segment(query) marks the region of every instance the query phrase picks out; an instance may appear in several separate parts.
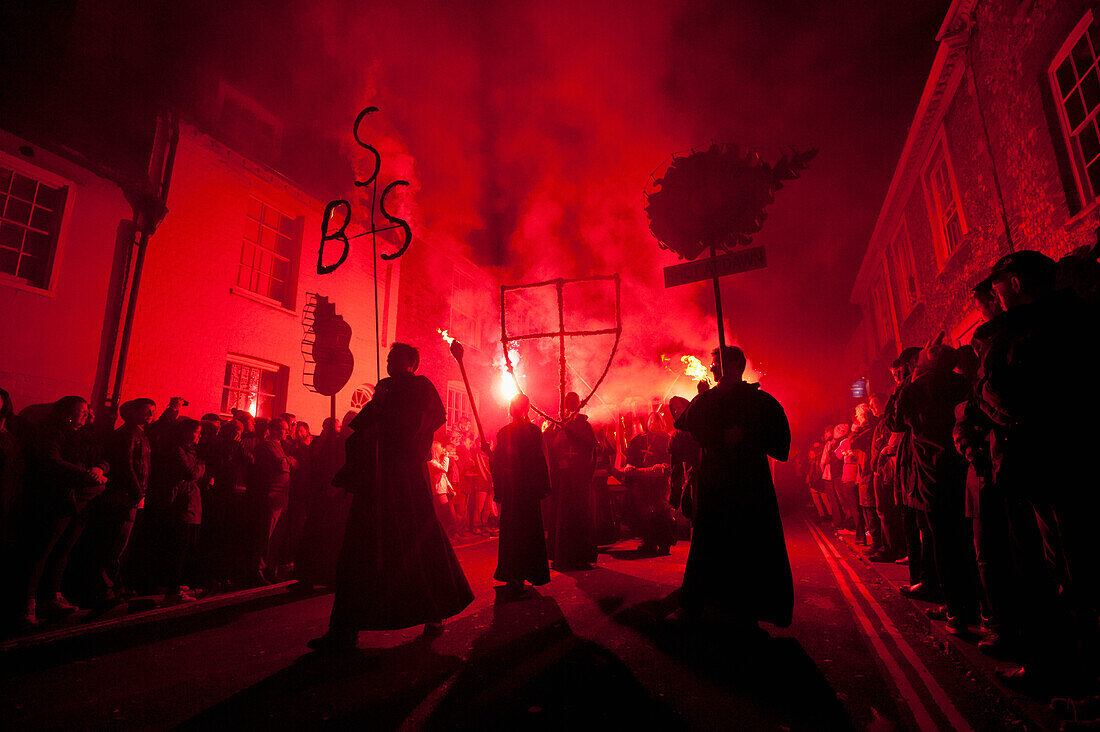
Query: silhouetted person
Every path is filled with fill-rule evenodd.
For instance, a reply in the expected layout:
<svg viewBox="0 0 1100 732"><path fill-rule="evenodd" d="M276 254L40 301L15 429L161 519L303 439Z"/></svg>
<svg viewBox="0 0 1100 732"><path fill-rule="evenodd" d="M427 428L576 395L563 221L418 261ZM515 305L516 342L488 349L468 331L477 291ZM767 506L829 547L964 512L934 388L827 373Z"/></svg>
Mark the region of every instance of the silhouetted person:
<svg viewBox="0 0 1100 732"><path fill-rule="evenodd" d="M702 456L697 484L698 498L692 541L679 600L687 616L697 615L707 604L722 609L750 629L761 620L783 627L790 625L793 609L793 582L768 457L786 461L791 439L788 421L780 404L758 386L740 380L747 362L741 348L727 346L711 368L719 379L719 385L697 396L676 422L676 428L685 430L702 446Z"/></svg>
<svg viewBox="0 0 1100 732"><path fill-rule="evenodd" d="M506 583L509 593L517 594L522 591L525 581L537 586L550 582L547 551L543 528L540 501L550 494L551 482L543 445L543 436L539 429L528 420L530 401L525 395L519 394L512 399L509 408L511 422L498 430L496 447L492 455L491 467L494 486L494 501L500 505L500 533L498 545L498 564L493 578Z"/></svg>
<svg viewBox="0 0 1100 732"><path fill-rule="evenodd" d="M677 428L670 437L669 448L671 465L670 472L670 490L669 503L674 508L680 509L684 516L691 518L694 512L694 484L701 457L701 451L699 446L686 431ZM668 406L674 420L678 419L686 409L689 403L687 399L678 396L670 399Z"/></svg>
<svg viewBox="0 0 1100 732"><path fill-rule="evenodd" d="M332 587L335 579L337 561L343 540L351 498L347 491L333 484L334 478L344 462L344 434L335 418L326 418L322 425L322 433L310 443L311 477L314 484L312 492L313 500L309 508L294 569L297 582L290 588L292 592L305 592L317 585Z"/></svg>
<svg viewBox="0 0 1100 732"><path fill-rule="evenodd" d="M918 510L923 532L931 537L935 571L947 606L947 632L955 634L966 633L968 625L978 623L977 590L978 581L973 549L972 525L965 515L965 485L967 464L955 449L952 434L955 422L954 407L966 399L970 389L965 377L953 370L957 359L955 348L933 344L922 351L911 380L902 386L885 417L890 430L909 434L914 484L910 505Z"/></svg>
<svg viewBox="0 0 1100 732"><path fill-rule="evenodd" d="M79 433L89 419L90 412L86 400L77 396L66 396L54 403L48 420L39 426L29 450L30 455L24 500L20 554L22 577L23 620L30 625L36 624L38 615L55 616L68 614L77 609L61 595L60 584L72 545L67 539L70 523L77 519L89 500L100 492L106 482L107 463L96 461Z"/></svg>
<svg viewBox="0 0 1100 732"><path fill-rule="evenodd" d="M1043 685L1096 679L1098 653L1097 628L1100 582L1097 572L1097 493L1088 476L1095 476L1096 422L1098 387L1093 354L1097 327L1095 311L1087 309L1071 290L1055 291L1056 263L1039 252L1024 250L1005 255L994 264L988 281L1004 309L985 349L976 390L982 410L994 424L994 483L1005 496L1029 503L1042 538L1042 552L1050 582L1030 606L1031 657L1008 681L1035 689Z"/></svg>
<svg viewBox="0 0 1100 732"><path fill-rule="evenodd" d="M184 418L178 421L164 443L155 451L146 504L146 513L159 535L161 579L166 589L165 602L170 604L192 602L197 598L182 585L184 572L195 545L202 518L202 502L199 481L205 475L205 466L195 452L201 436L201 425L198 421Z"/></svg>
<svg viewBox="0 0 1100 732"><path fill-rule="evenodd" d="M626 467L621 471L615 471L627 489L628 513L627 523L643 540L637 551L642 555L667 555L676 541L675 523L672 517L672 507L668 502L669 491L668 476L669 470L668 435L665 431L660 414L652 411L645 422L645 430L631 438L626 450Z"/></svg>
<svg viewBox="0 0 1100 732"><path fill-rule="evenodd" d="M122 599L115 593L120 580L119 573L120 559L128 543L139 505L147 492L151 466L151 450L145 427L151 423L155 415L156 405L152 399L140 398L122 404L118 412L124 423L113 432L107 440L105 453L110 469L105 489L90 505L89 522L85 538L89 553L89 591L92 602L101 605L115 604Z"/></svg>
<svg viewBox="0 0 1100 732"><path fill-rule="evenodd" d="M455 615L472 602L473 595L450 543L436 517L426 468L433 434L446 420L446 411L431 380L414 373L419 363L419 352L409 344L393 343L387 359L388 377L379 382L372 399L350 423L353 434L346 439L346 462L335 481L354 495L337 569L335 596L328 633L309 642L312 649L327 651L354 649L359 630L389 630L425 624L425 633L441 632L443 619Z"/></svg>
<svg viewBox="0 0 1100 732"><path fill-rule="evenodd" d="M597 443L596 435L586 415L579 413L579 394L570 391L565 398L565 421L561 426L552 428L546 437L552 488L550 504L551 510L548 544L549 553L555 570L587 569L598 560L598 552L595 540L590 495L592 480L595 470Z"/></svg>
<svg viewBox="0 0 1100 732"><path fill-rule="evenodd" d="M250 573L252 582L266 584L274 580L278 569L272 538L288 506L291 472L295 465L294 459L286 453L285 444L288 430L286 422L280 418L269 422L266 428L266 439L256 446L253 461L252 479L248 491L249 511L253 520L251 543Z"/></svg>

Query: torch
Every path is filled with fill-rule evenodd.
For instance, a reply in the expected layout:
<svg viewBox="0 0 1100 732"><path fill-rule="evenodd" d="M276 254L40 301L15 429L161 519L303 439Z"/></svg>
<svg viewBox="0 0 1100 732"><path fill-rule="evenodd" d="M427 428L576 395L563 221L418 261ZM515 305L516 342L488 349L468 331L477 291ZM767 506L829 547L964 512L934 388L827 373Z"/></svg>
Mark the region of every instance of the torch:
<svg viewBox="0 0 1100 732"><path fill-rule="evenodd" d="M488 444L483 429L474 399L463 360L464 353L464 349L461 343L456 339L451 339L449 347L450 352L457 362L459 367L476 425L478 430L482 445Z"/></svg>

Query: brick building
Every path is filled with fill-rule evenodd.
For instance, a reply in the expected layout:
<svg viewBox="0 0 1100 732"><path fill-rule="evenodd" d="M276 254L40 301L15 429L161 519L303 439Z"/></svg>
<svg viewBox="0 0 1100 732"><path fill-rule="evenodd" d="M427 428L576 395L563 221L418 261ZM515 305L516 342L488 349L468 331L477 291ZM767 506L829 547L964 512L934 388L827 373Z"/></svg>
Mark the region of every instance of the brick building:
<svg viewBox="0 0 1100 732"><path fill-rule="evenodd" d="M966 344L980 319L969 293L995 260L1011 250L1036 249L1056 258L1096 242L1100 211L1100 138L1097 127L1100 98L1097 57L1100 52L1100 27L1097 4L1083 0L954 0L938 33L939 48L853 288L851 300L862 308L862 319L848 347L847 367L852 377L870 376L873 390L891 389L887 367L904 346L922 345L942 330L952 345Z"/></svg>

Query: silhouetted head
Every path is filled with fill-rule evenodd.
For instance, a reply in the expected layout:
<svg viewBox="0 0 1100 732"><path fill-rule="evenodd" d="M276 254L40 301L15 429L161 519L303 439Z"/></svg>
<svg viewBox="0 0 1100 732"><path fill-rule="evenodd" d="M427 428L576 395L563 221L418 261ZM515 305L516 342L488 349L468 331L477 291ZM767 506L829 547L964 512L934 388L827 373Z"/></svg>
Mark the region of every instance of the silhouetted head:
<svg viewBox="0 0 1100 732"><path fill-rule="evenodd" d="M678 396L673 396L669 401L668 405L669 411L674 420L679 418L680 415L685 411L689 404L689 402L686 398Z"/></svg>
<svg viewBox="0 0 1100 732"><path fill-rule="evenodd" d="M565 411L567 415L569 414L573 414L579 411L580 399L578 393L570 391L566 394L564 400Z"/></svg>
<svg viewBox="0 0 1100 732"><path fill-rule="evenodd" d="M189 418L182 418L174 425L172 433L175 444L179 446L193 446L198 444L202 435L202 424L197 420Z"/></svg>
<svg viewBox="0 0 1100 732"><path fill-rule="evenodd" d="M218 432L219 439L224 442L240 442L244 428L241 423L234 419L227 422L222 425Z"/></svg>
<svg viewBox="0 0 1100 732"><path fill-rule="evenodd" d="M282 419L273 419L267 426L266 434L268 439L279 441L285 440L288 433L288 426Z"/></svg>
<svg viewBox="0 0 1100 732"><path fill-rule="evenodd" d="M335 418L330 417L323 419L322 426L322 434L328 433L339 432L339 423Z"/></svg>
<svg viewBox="0 0 1100 732"><path fill-rule="evenodd" d="M87 402L84 398L77 396L65 396L55 402L50 413L54 421L65 430L72 431L79 429L88 421L90 413Z"/></svg>
<svg viewBox="0 0 1100 732"><path fill-rule="evenodd" d="M387 357L387 372L391 377L406 374L415 373L420 359L418 350L412 346L398 341L392 344Z"/></svg>
<svg viewBox="0 0 1100 732"><path fill-rule="evenodd" d="M1053 291L1055 285L1057 265L1054 260L1038 251L1030 250L1020 250L1001 257L992 267L987 281L1005 310L1040 299Z"/></svg>
<svg viewBox="0 0 1100 732"><path fill-rule="evenodd" d="M530 401L528 397L521 393L513 397L509 405L509 413L513 421L523 421L527 420L530 406Z"/></svg>
<svg viewBox="0 0 1100 732"><path fill-rule="evenodd" d="M723 377L723 369L733 380L740 380L747 364L747 360L742 348L735 346L727 346L721 349L721 360L718 356L720 348L712 350L713 362L710 370L720 381Z"/></svg>
<svg viewBox="0 0 1100 732"><path fill-rule="evenodd" d="M119 415L125 423L133 425L144 426L149 424L154 420L156 407L155 402L149 398L139 398L125 402L119 407Z"/></svg>

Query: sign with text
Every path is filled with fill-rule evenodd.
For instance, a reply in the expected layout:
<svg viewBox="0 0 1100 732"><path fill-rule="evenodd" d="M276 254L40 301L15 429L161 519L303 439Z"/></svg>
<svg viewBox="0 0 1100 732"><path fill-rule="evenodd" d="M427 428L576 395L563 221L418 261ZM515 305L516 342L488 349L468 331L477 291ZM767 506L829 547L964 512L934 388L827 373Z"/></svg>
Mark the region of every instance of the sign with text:
<svg viewBox="0 0 1100 732"><path fill-rule="evenodd" d="M681 264L664 267L664 279L666 288L767 267L764 246L759 246L716 257L711 257Z"/></svg>

